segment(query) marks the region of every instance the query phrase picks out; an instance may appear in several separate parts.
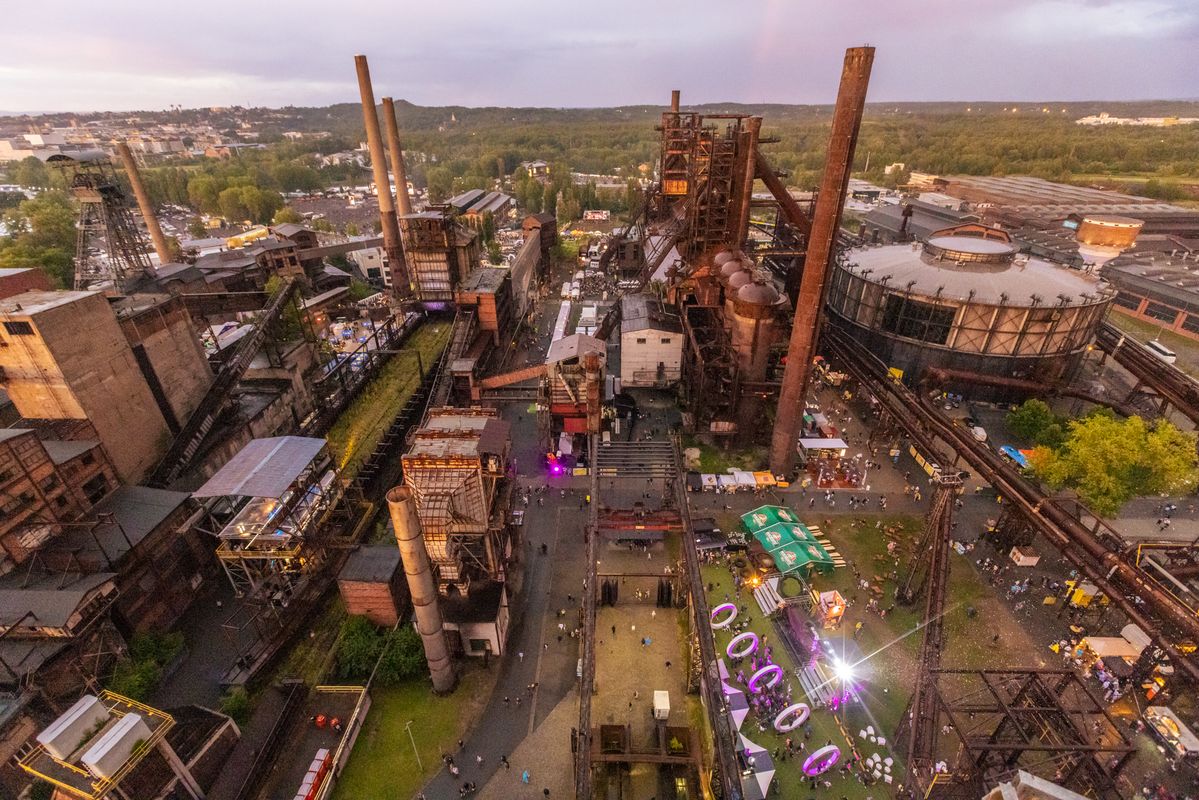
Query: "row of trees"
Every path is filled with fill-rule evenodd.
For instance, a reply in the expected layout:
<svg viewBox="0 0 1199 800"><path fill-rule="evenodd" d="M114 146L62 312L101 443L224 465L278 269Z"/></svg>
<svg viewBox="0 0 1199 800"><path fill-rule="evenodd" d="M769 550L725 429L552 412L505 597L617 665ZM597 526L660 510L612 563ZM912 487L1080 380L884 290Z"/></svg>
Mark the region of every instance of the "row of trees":
<svg viewBox="0 0 1199 800"><path fill-rule="evenodd" d="M1115 517L1128 501L1135 497L1173 494L1192 491L1199 485L1199 468L1196 463L1196 433L1182 431L1165 419L1150 423L1139 417L1119 418L1107 408L1100 408L1079 419L1068 419L1055 414L1043 401L1031 399L1011 411L1007 419L1011 431L1035 444L1029 460L1033 473L1055 489L1072 488L1093 512L1104 517Z"/></svg>

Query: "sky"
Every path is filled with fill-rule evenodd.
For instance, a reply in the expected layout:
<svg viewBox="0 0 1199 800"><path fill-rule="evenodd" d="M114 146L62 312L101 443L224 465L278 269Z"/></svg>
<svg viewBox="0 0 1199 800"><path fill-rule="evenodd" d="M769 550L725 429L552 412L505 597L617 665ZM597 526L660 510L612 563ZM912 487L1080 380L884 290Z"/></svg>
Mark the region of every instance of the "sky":
<svg viewBox="0 0 1199 800"><path fill-rule="evenodd" d="M591 107L665 103L672 88L681 88L683 102L832 103L845 47L869 44L877 48L869 101L996 100L1005 101L1178 99L1199 97L1199 0L587 0L420 0L206 0L202 4L176 0L62 0L49 4L26 1L8 4L0 31L0 111L156 110L172 106L317 106L358 100L352 55L368 55L377 96L390 95L423 105Z"/></svg>

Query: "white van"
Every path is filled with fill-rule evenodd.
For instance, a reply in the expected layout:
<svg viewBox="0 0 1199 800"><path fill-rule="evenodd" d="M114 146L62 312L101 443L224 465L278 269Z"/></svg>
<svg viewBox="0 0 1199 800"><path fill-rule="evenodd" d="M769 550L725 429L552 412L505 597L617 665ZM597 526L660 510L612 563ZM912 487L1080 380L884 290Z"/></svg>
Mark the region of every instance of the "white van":
<svg viewBox="0 0 1199 800"><path fill-rule="evenodd" d="M1158 358L1168 364L1174 364L1176 360L1176 353L1157 340L1151 340L1145 343L1145 349Z"/></svg>

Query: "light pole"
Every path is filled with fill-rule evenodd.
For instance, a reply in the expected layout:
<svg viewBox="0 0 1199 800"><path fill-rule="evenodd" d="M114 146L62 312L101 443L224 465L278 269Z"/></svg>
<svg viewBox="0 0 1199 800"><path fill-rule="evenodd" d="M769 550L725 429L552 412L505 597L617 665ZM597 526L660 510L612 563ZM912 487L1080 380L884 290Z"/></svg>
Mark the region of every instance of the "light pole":
<svg viewBox="0 0 1199 800"><path fill-rule="evenodd" d="M423 773L423 767L412 732L411 726L413 725L413 719L406 722L405 728L409 735L412 746L419 770Z"/></svg>

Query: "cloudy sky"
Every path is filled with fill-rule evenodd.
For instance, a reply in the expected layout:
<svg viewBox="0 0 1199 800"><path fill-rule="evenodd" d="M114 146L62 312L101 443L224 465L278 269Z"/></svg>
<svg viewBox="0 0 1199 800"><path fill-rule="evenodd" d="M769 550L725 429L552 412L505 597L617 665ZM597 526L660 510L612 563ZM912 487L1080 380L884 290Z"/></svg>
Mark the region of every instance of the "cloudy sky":
<svg viewBox="0 0 1199 800"><path fill-rule="evenodd" d="M320 105L357 99L352 54L369 55L377 95L390 94L419 104L593 106L662 102L671 88L681 88L685 102L719 101L820 103L833 101L843 48L866 43L878 47L869 100L1042 100L1199 98L1199 0L587 0L386 0L207 0L201 4L176 0L59 0L53 3L24 1L6 5L0 33L0 110L107 110L222 105Z"/></svg>

